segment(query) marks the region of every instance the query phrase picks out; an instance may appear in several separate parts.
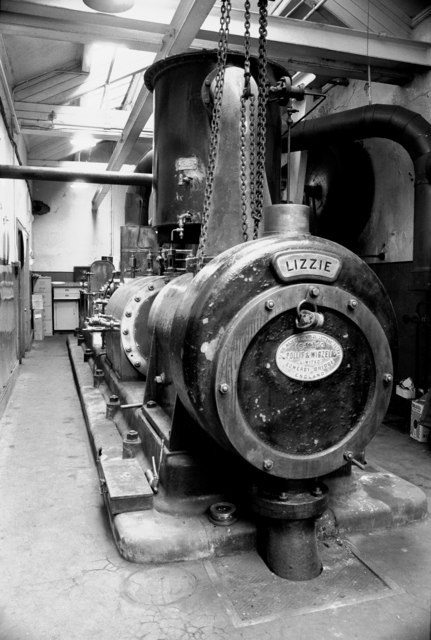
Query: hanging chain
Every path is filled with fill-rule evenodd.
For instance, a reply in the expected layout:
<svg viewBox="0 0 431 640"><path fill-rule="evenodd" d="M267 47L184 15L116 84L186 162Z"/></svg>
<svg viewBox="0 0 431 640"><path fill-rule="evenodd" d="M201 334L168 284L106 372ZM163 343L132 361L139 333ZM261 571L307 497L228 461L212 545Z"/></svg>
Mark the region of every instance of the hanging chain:
<svg viewBox="0 0 431 640"><path fill-rule="evenodd" d="M204 196L201 230L197 254L197 269L198 271L203 267L209 220L213 194L215 170L219 142L220 124L224 83L224 76L227 58L229 27L230 22L231 0L222 0L221 7L220 25L217 55L217 64L213 107L210 136L210 141L206 182Z"/></svg>
<svg viewBox="0 0 431 640"><path fill-rule="evenodd" d="M263 214L263 204L265 172L266 146L266 107L268 96L269 86L267 80L267 56L266 47L267 25L267 8L268 0L258 0L259 14L259 49L258 92L257 125L257 151L255 187L255 203L253 215L254 220L253 239L257 239L258 236L259 224Z"/></svg>
<svg viewBox="0 0 431 640"><path fill-rule="evenodd" d="M252 96L250 100L249 111L250 126L249 133L249 184L250 200L251 206L255 201L256 175L255 177L256 169L256 125L255 102L255 96Z"/></svg>
<svg viewBox="0 0 431 640"><path fill-rule="evenodd" d="M240 172L241 194L241 215L242 233L244 242L248 241L248 230L247 207L247 163L246 144L247 140L246 135L247 124L246 119L246 99L244 95L242 95L241 99L240 114Z"/></svg>
<svg viewBox="0 0 431 640"><path fill-rule="evenodd" d="M247 186L252 184L255 178L251 174L251 165L247 176L247 102L249 102L250 108L255 99L251 89L250 47L250 0L245 0L244 9L244 21L245 25L244 44L244 87L240 103L240 171L241 193L241 216L243 239L245 243L248 239L247 194ZM254 120L252 120L250 115L250 131L254 126Z"/></svg>
<svg viewBox="0 0 431 640"><path fill-rule="evenodd" d="M251 89L250 46L250 0L245 0L244 22L245 26L244 46L245 50L244 71L244 88L240 104L240 166L242 231L244 241L248 240L247 202L251 203L254 224L253 231L253 240L258 237L259 225L263 212L266 148L266 107L268 96L266 38L267 34L267 8L268 0L258 0L259 14L259 50L257 113L256 119L255 97ZM219 142L221 113L228 43L231 5L231 0L221 0L221 11L217 59L217 64L207 172L207 177L204 196L201 231L197 253L197 272L204 266L205 250L213 195L215 171ZM248 134L249 160L247 169L247 104L248 102L249 129ZM247 199L247 185L249 195Z"/></svg>

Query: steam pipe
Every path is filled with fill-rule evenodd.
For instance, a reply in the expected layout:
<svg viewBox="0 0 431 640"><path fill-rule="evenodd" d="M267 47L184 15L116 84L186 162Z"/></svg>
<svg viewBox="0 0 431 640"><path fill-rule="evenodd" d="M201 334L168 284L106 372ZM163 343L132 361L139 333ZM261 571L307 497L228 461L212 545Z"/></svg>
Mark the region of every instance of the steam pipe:
<svg viewBox="0 0 431 640"><path fill-rule="evenodd" d="M413 264L413 273L415 277L415 288L429 288L431 271L431 124L418 114L402 107L378 104L346 111L302 122L293 128L291 134L291 151L310 149L318 146L374 137L386 138L398 143L408 152L413 162L415 172L414 213Z"/></svg>
<svg viewBox="0 0 431 640"><path fill-rule="evenodd" d="M69 182L78 181L86 183L121 185L134 185L143 186L152 184L153 178L152 173L122 173L115 171L105 171L97 172L77 171L66 169L46 167L14 165L0 165L0 178L38 180Z"/></svg>

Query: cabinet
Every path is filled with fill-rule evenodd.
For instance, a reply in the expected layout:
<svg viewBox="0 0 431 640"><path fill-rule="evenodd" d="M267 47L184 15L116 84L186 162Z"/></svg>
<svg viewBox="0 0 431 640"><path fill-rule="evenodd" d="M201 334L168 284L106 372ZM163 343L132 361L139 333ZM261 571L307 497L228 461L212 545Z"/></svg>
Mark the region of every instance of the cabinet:
<svg viewBox="0 0 431 640"><path fill-rule="evenodd" d="M79 302L80 292L78 283L53 283L53 309L54 331L74 331L79 324Z"/></svg>

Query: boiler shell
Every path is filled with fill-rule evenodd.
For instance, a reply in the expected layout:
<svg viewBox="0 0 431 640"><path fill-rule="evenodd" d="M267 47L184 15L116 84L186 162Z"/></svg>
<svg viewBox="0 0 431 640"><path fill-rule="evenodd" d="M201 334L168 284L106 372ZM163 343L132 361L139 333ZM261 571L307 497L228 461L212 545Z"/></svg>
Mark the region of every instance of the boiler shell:
<svg viewBox="0 0 431 640"><path fill-rule="evenodd" d="M210 138L211 116L203 101L202 90L206 78L213 78L217 62L216 52L207 51L183 54L158 62L148 69L145 75L145 82L148 88L154 92L154 164L156 207L153 224L157 228L161 242L169 242L171 230L178 226L178 217L188 211L197 219L202 213ZM273 202L278 203L280 198L281 130L280 110L277 104L271 102L267 108L267 130L266 169L269 188ZM185 163L195 157L197 161L198 170L204 178L196 183L193 189L178 184L178 164L183 158ZM268 68L268 82L273 84L282 76L288 75L287 71L277 64L269 63ZM227 65L243 67L244 57L230 52L227 59ZM234 184L228 170L226 176L226 187L239 193L239 182ZM251 69L254 79L258 77L257 59L252 59ZM198 238L200 225L194 224L195 242Z"/></svg>

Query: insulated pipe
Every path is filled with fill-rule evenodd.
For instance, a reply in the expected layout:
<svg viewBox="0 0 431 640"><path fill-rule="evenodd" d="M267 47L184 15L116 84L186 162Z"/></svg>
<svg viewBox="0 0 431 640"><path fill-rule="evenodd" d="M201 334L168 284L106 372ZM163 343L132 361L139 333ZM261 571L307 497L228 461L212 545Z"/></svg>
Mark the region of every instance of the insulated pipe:
<svg viewBox="0 0 431 640"><path fill-rule="evenodd" d="M146 173L122 173L115 171L104 171L98 172L76 171L57 168L32 166L12 165L0 165L0 178L38 180L69 182L79 181L86 183L121 185L145 185L152 184L153 178L152 174Z"/></svg>
<svg viewBox="0 0 431 640"><path fill-rule="evenodd" d="M318 146L376 137L389 139L402 145L409 154L414 164L415 176L414 212L413 267L416 288L429 288L431 271L431 125L420 115L402 107L378 104L378 105L367 106L301 122L291 130L291 151L305 150Z"/></svg>

